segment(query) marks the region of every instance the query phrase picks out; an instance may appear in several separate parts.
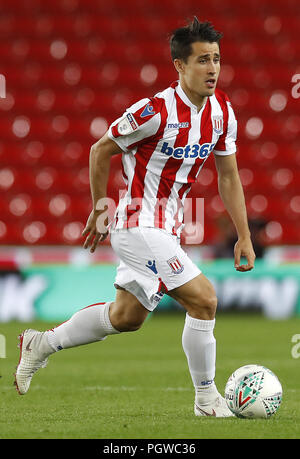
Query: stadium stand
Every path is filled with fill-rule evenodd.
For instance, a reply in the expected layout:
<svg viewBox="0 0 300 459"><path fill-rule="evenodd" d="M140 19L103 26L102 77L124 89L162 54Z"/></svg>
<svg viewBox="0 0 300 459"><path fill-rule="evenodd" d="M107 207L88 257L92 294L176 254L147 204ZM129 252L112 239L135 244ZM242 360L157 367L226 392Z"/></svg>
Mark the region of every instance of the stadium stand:
<svg viewBox="0 0 300 459"><path fill-rule="evenodd" d="M206 2L187 0L183 2L134 0L129 3L119 0L104 1L100 0L1 0L0 36L1 72L6 78L6 97L0 99L0 244L61 244L76 245L82 242L81 233L91 208L88 171L89 151L92 144L103 135L110 123L122 113L126 107L143 97L154 95L178 78L170 58L168 38L173 29L182 25L196 14L200 20L209 20L225 34L221 44L222 64L219 86L229 95L239 123L238 161L250 219L262 218L266 219L265 244L299 244L300 224L300 130L299 99L291 96L292 76L300 72L295 63L300 52L299 31L300 4L298 0L275 0L261 4L260 0L213 0ZM215 221L224 211L218 200L216 171L211 157L191 190L192 196L206 197L204 244L214 243L216 236ZM119 172L120 158L113 158L108 195L117 199L124 183Z"/></svg>

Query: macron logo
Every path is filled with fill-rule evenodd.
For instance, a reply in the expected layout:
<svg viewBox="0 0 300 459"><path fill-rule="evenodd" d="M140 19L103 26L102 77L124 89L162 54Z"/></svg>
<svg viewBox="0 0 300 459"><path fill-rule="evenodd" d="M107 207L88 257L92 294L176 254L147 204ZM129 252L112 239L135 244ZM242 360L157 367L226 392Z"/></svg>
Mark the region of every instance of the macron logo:
<svg viewBox="0 0 300 459"><path fill-rule="evenodd" d="M153 116L156 112L154 110L153 106L148 103L145 107L143 111L140 116L142 118L149 116Z"/></svg>
<svg viewBox="0 0 300 459"><path fill-rule="evenodd" d="M168 129L173 129L188 128L189 126L189 122L182 122L178 123L171 123L167 125Z"/></svg>
<svg viewBox="0 0 300 459"><path fill-rule="evenodd" d="M187 145L184 147L180 147L174 148L169 146L168 142L164 142L160 151L166 155L171 156L176 159L195 158L199 158L203 159L209 156L215 145L215 143L205 143L201 145L197 144L191 145Z"/></svg>

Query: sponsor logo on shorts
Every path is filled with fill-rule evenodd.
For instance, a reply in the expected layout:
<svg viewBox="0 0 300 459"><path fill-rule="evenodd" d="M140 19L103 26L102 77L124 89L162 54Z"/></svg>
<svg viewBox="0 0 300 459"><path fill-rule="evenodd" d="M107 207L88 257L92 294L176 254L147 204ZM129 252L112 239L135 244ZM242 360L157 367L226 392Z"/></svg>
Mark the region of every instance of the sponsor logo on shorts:
<svg viewBox="0 0 300 459"><path fill-rule="evenodd" d="M167 262L172 270L174 274L179 274L184 271L184 266L179 260L177 256L175 256L168 260L167 261Z"/></svg>
<svg viewBox="0 0 300 459"><path fill-rule="evenodd" d="M157 303L163 298L164 294L163 292L159 292L155 293L152 297L152 301L157 302Z"/></svg>
<svg viewBox="0 0 300 459"><path fill-rule="evenodd" d="M145 266L151 270L152 270L154 274L158 274L158 272L155 264L155 260L148 260L147 264Z"/></svg>

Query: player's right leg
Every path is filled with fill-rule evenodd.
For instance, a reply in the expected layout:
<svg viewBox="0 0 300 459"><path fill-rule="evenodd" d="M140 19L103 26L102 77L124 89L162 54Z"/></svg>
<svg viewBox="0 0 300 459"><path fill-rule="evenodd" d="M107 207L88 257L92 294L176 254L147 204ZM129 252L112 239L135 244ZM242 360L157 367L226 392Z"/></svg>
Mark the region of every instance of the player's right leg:
<svg viewBox="0 0 300 459"><path fill-rule="evenodd" d="M60 350L104 340L106 336L128 331L134 331L140 328L149 313L141 304L134 295L122 289L118 289L115 302L100 303L94 304L80 310L73 315L69 320L54 328L43 332L31 329L25 330L19 337L20 356L19 361L15 375L15 385L20 395L24 394L28 391L33 376L38 369L45 367L49 356L55 352Z"/></svg>
<svg viewBox="0 0 300 459"><path fill-rule="evenodd" d="M216 362L216 341L214 336L215 316L217 305L217 299L215 291L209 280L202 273L200 275L179 287L169 292L169 295L179 302L187 311L182 338L182 345L187 358L190 373L195 389L195 395L194 412L196 416L205 416L226 417L233 416L232 412L228 408L225 400L218 391L214 382Z"/></svg>

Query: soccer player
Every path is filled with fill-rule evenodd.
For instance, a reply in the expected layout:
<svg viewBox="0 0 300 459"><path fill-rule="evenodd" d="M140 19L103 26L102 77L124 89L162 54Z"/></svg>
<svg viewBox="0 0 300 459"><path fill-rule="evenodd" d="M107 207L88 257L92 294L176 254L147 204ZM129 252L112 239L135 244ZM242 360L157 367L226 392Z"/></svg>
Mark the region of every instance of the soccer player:
<svg viewBox="0 0 300 459"><path fill-rule="evenodd" d="M216 88L220 69L220 35L209 22L200 23L195 16L193 22L175 31L170 39L171 55L180 79L154 97L142 99L133 105L111 125L107 133L90 148L90 182L93 206L83 233L85 237L84 247L94 252L99 242L105 239L109 231L112 247L120 259L115 281L116 296L114 301L95 304L79 310L67 321L51 330L40 332L30 329L24 331L20 337L20 358L15 377L18 393L25 394L28 390L33 374L41 367L45 366L49 355L59 350L103 340L109 335L138 330L148 315L158 304L163 295L167 294L181 304L186 311L182 342L195 392L194 412L196 416L228 417L232 415L214 383L216 360L216 341L213 334L217 302L216 293L211 283L187 255L180 245L179 238L183 220L182 212L184 200L208 156L213 153L217 170L220 195L237 231L237 241L234 248L234 263L236 270L246 272L254 267L255 256L251 242L244 197L236 161L236 137L237 125L233 110L226 94ZM121 154L126 193L120 200L109 230L106 223L103 201L106 197L111 156ZM246 256L247 264L241 266L241 256Z"/></svg>

